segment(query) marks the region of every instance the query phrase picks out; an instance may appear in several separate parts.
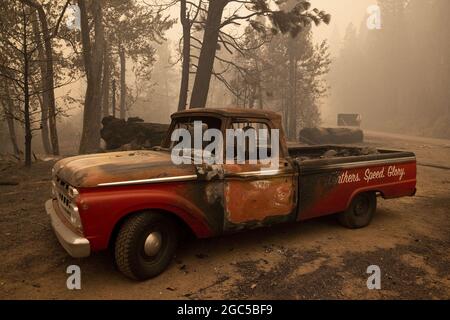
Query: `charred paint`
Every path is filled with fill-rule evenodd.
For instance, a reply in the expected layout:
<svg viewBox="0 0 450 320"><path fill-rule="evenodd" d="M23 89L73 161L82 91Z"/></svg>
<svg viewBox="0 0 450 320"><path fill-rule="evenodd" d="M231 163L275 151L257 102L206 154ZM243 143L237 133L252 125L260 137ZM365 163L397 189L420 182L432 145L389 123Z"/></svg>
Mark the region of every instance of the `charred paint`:
<svg viewBox="0 0 450 320"><path fill-rule="evenodd" d="M225 184L224 188L225 224L225 230L230 231L267 225L284 221L295 220L296 196L296 181L297 177L294 171L284 167L277 173L269 175L260 174L263 166L256 164L245 164L241 165L225 165ZM250 173L247 177L246 173Z"/></svg>
<svg viewBox="0 0 450 320"><path fill-rule="evenodd" d="M261 221L271 216L281 216L288 215L294 210L294 195L295 187L291 178L286 178L282 177L269 179L249 181L240 181L238 180L226 182L225 190L226 210L226 219L230 222L236 224L243 223L249 221Z"/></svg>
<svg viewBox="0 0 450 320"><path fill-rule="evenodd" d="M354 196L359 193L371 191L380 193L386 198L391 198L414 195L416 183L416 161L403 163L399 159L399 163L390 165L366 166L362 166L358 168L342 169L330 171L303 174L299 177L301 182L298 215L298 220L304 220L329 214L345 210Z"/></svg>
<svg viewBox="0 0 450 320"><path fill-rule="evenodd" d="M72 157L61 160L55 166L55 173L63 180L75 187L95 187L103 183L112 183L155 178L191 175L196 173L193 165L184 165L174 166L171 160L170 152L166 151L138 151L128 152L115 152L82 156Z"/></svg>

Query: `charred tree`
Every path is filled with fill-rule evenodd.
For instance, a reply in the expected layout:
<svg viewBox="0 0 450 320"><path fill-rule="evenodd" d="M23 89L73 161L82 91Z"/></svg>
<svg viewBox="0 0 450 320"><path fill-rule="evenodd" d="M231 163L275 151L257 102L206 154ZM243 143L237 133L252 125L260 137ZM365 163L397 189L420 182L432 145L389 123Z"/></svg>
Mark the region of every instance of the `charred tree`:
<svg viewBox="0 0 450 320"><path fill-rule="evenodd" d="M81 30L81 34L83 50L83 58L87 80L87 84L84 107L83 120L83 127L79 151L82 154L95 152L99 150L100 143L101 113L101 100L102 96L101 88L104 44L104 29L102 19L103 14L102 7L102 1L94 1L91 5L91 12L94 24L94 38L93 45L91 44L89 23L88 18L88 11L85 0L78 0L78 4L80 9Z"/></svg>
<svg viewBox="0 0 450 320"><path fill-rule="evenodd" d="M230 54L235 50L241 54L249 48L243 48L239 43L238 37L228 34L223 31L224 27L231 25L240 25L240 21L247 21L255 32L268 35L280 32L283 34L289 33L293 38L306 27L310 26L313 23L317 25L322 22L329 23L331 16L325 12L317 9L310 10L311 6L310 2L305 0L296 1L286 6L286 1L238 1L246 4L245 11L236 10L222 21L223 12L227 4L234 1L226 0L213 0L209 2L206 19L196 22L203 31L203 41L195 39L201 46L197 65L193 64L196 68L196 74L190 101L190 108L202 108L206 106L211 77L213 75L232 91L232 87L223 76L221 72L213 72L214 63L216 59L238 69L241 68L232 61L225 61L216 55L217 48L222 45ZM270 27L253 18L268 18L271 23ZM249 88L245 88L245 94L247 97Z"/></svg>
<svg viewBox="0 0 450 320"><path fill-rule="evenodd" d="M178 112L186 109L188 95L190 68L190 58L191 36L191 27L192 25L189 19L186 6L186 0L181 0L180 19L183 31L183 39L182 62L182 69L179 99L178 108Z"/></svg>
<svg viewBox="0 0 450 320"><path fill-rule="evenodd" d="M28 41L28 33L29 13L27 13L25 8L26 7L22 6L23 32L22 44L23 64L23 81L24 103L24 114L25 136L25 164L27 167L31 166L31 154L32 152L31 147L32 133L31 129L30 106L29 77L29 67L31 55L30 56Z"/></svg>
<svg viewBox="0 0 450 320"><path fill-rule="evenodd" d="M289 70L288 87L288 105L287 103L288 110L287 115L288 113L288 136L292 141L296 141L297 123L297 104L296 100L297 94L296 95L297 82L296 78L297 68L297 58L295 52L295 47L294 43L295 39L291 38L287 41L289 41L287 50L288 52L289 65L288 66Z"/></svg>
<svg viewBox="0 0 450 320"><path fill-rule="evenodd" d="M2 46L0 46L0 76L6 80L4 83L7 94L7 110L10 132L13 148L17 151L14 128L14 119L23 125L25 132L25 165L30 167L32 159L32 143L33 131L41 130L46 127L41 123L49 119L51 102L54 98L54 90L55 86L53 64L53 50L50 39L56 34L64 12L67 1L51 34L48 29L46 14L41 4L35 1L25 0L11 2L0 2L1 11L5 13L0 21L0 35ZM43 133L51 136L52 132L50 126L48 131ZM45 106L43 101L44 94L47 94ZM45 144L48 152L49 143ZM59 150L54 147L53 152Z"/></svg>
<svg viewBox="0 0 450 320"><path fill-rule="evenodd" d="M115 119L116 113L116 81L114 78L112 81L112 115Z"/></svg>
<svg viewBox="0 0 450 320"><path fill-rule="evenodd" d="M126 96L127 92L126 85L126 61L125 50L123 46L120 46L119 50L120 66L120 118L125 120L126 116Z"/></svg>
<svg viewBox="0 0 450 320"><path fill-rule="evenodd" d="M156 50L154 44L165 40L164 36L164 32L172 26L175 21L168 16L162 15L160 10L156 9L157 5L153 6L141 1L129 0L123 0L121 1L105 1L104 20L104 26L109 48L113 61L112 69L119 69L118 84L118 111L120 118L126 118L128 112L136 101L146 85L148 87L151 78ZM135 79L135 86L127 85L127 77L130 71L134 73ZM133 62L132 67L128 67L128 60Z"/></svg>
<svg viewBox="0 0 450 320"><path fill-rule="evenodd" d="M55 85L54 78L54 72L53 51L51 41L56 34L62 17L69 2L67 1L61 13L60 17L53 33L51 33L48 24L46 14L42 5L38 2L34 0L20 0L24 3L37 10L37 12L41 28L42 37L44 45L45 59L45 75L42 79L43 85L43 91L46 96L47 94L49 118L48 118L50 138L53 155L59 155L59 144L56 123L56 106L54 90Z"/></svg>
<svg viewBox="0 0 450 320"><path fill-rule="evenodd" d="M14 113L15 107L12 99L10 96L8 85L10 85L6 81L3 90L3 95L4 99L2 99L2 103L3 107L9 135L14 154L17 156L20 156L21 152L18 146L15 128Z"/></svg>
<svg viewBox="0 0 450 320"><path fill-rule="evenodd" d="M201 50L200 52L197 70L191 96L190 105L191 108L202 108L206 107L207 98L214 64L219 36L219 32L221 27L221 22L223 11L229 0L210 0L205 26Z"/></svg>
<svg viewBox="0 0 450 320"><path fill-rule="evenodd" d="M102 116L104 117L109 116L110 112L109 110L110 106L109 107L110 91L110 84L111 70L110 66L111 64L111 60L108 43L106 42L105 41L105 46L103 58L103 62L104 66L103 67L102 90Z"/></svg>
<svg viewBox="0 0 450 320"><path fill-rule="evenodd" d="M51 96L50 97L49 91L46 90L44 83L46 81L41 81L40 89L42 93L42 98L39 98L39 102L41 107L41 135L42 143L44 150L45 154L52 154L52 149L49 137L49 126L48 122L49 116L49 108ZM45 79L47 76L47 70L46 65L47 63L42 42L41 32L39 26L37 19L32 19L32 26L38 53L39 64L41 79Z"/></svg>

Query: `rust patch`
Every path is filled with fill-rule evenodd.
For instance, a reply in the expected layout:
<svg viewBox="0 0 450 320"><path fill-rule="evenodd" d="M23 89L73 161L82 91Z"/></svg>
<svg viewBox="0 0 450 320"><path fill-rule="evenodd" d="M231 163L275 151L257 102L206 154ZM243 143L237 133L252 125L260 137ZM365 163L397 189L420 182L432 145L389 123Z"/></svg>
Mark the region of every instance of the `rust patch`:
<svg viewBox="0 0 450 320"><path fill-rule="evenodd" d="M294 197L295 186L292 177L277 177L273 178L250 181L242 180L232 180L225 182L225 197L226 219L230 222L235 224L244 223L250 221L262 221L268 217L289 215L294 209L295 204Z"/></svg>
<svg viewBox="0 0 450 320"><path fill-rule="evenodd" d="M196 181L182 183L176 193L185 198L190 200L203 214L208 224L213 235L218 235L223 233L224 217L223 196L224 192L223 187L223 181L214 181L198 180Z"/></svg>
<svg viewBox="0 0 450 320"><path fill-rule="evenodd" d="M102 183L107 183L147 179L166 177L172 177L197 174L193 165L184 165L174 166L171 160L170 152L164 151L136 151L128 152L119 152L77 156L66 158L58 162L55 166L55 171L61 179L75 187L94 187Z"/></svg>
<svg viewBox="0 0 450 320"><path fill-rule="evenodd" d="M216 179L222 179L224 178L224 174L223 167L220 165L213 165L204 164L196 166L196 171L198 178L199 179L209 181Z"/></svg>

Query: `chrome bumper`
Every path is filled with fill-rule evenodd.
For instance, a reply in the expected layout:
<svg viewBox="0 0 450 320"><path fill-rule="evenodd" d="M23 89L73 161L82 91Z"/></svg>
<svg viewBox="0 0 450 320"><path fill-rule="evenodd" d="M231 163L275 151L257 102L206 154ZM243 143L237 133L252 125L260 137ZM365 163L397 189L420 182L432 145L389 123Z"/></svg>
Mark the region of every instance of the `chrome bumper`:
<svg viewBox="0 0 450 320"><path fill-rule="evenodd" d="M63 223L58 215L55 210L56 200L51 199L45 202L45 206L47 214L51 217L51 223L55 233L60 243L64 248L72 257L79 258L86 257L90 255L90 245L89 240L85 238L80 236L71 230Z"/></svg>

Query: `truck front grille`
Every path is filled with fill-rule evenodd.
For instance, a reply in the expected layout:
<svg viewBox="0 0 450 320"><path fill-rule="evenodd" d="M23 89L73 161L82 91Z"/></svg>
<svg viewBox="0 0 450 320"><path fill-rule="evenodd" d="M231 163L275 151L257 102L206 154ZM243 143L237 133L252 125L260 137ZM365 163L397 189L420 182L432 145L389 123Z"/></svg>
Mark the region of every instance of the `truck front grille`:
<svg viewBox="0 0 450 320"><path fill-rule="evenodd" d="M64 214L69 220L70 218L70 205L73 203L68 194L69 185L58 177L55 177L54 182L54 192L58 202L59 207Z"/></svg>

